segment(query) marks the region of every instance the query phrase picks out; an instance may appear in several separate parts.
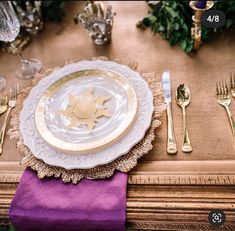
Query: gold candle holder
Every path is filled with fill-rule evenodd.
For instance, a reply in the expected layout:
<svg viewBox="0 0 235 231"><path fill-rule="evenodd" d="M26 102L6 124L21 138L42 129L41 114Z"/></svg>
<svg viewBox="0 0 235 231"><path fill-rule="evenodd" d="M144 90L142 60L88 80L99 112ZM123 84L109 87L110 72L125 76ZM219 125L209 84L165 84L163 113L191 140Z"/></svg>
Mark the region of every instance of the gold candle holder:
<svg viewBox="0 0 235 231"><path fill-rule="evenodd" d="M202 31L201 20L203 12L210 9L214 6L214 2L212 1L207 1L206 7L202 9L197 7L196 8L197 1L190 1L189 6L194 10L194 14L192 17L193 24L191 30L191 37L193 38L194 42L194 49L198 50L201 44L201 37Z"/></svg>

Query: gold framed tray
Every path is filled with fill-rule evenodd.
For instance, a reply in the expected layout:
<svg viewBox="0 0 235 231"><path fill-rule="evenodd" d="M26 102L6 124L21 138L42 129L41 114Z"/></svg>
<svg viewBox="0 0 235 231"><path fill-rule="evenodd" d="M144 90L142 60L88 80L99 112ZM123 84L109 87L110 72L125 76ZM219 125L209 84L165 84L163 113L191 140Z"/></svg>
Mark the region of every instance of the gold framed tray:
<svg viewBox="0 0 235 231"><path fill-rule="evenodd" d="M128 80L119 73L108 70L96 69L87 69L78 71L64 76L53 83L42 93L35 111L35 121L36 127L43 140L55 149L68 153L86 153L104 148L116 141L128 130L135 118L137 110L137 97L134 89Z"/></svg>

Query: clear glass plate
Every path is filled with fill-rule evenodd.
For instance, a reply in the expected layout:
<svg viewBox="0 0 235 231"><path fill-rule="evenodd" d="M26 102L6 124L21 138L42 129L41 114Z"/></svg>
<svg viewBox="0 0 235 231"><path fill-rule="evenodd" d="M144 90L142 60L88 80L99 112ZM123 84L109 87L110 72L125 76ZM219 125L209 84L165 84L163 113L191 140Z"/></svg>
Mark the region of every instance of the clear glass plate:
<svg viewBox="0 0 235 231"><path fill-rule="evenodd" d="M133 88L127 79L118 73L107 70L92 69L79 71L65 76L53 83L42 95L37 106L35 113L35 120L38 131L42 138L49 144L55 148L67 152L82 152L92 151L106 147L121 137L134 121L137 109L137 98ZM99 100L101 96L107 100ZM91 123L93 127L88 127Z"/></svg>

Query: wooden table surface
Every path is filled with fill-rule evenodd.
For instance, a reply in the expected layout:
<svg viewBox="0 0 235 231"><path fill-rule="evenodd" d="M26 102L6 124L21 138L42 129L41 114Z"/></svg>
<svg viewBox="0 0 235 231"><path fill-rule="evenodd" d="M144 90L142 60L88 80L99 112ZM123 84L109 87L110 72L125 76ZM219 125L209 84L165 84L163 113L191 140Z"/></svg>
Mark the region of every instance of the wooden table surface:
<svg viewBox="0 0 235 231"><path fill-rule="evenodd" d="M162 125L156 132L156 137L153 150L142 158L137 166L130 172L129 178L127 208L128 226L129 230L214 230L209 224L207 218L211 209L220 208L224 210L227 216L227 223L219 230L235 230L235 145L228 120L224 109L215 102L215 83L220 80L229 81L229 75L231 71L235 71L234 61L235 53L235 33L216 34L211 42L202 46L199 52L189 55L185 54L179 47L172 47L158 35L154 36L149 30L142 31L136 28L136 23L146 15L148 10L146 2L142 1L110 1L117 14L114 20L113 39L111 44L104 46L95 46L92 42L84 28L73 23L73 19L83 3L71 1L66 4L66 17L61 24L47 23L43 32L34 38L31 44L24 52L25 57L35 57L43 61L44 68L61 66L68 60L89 59L95 56L106 56L110 58L119 58L125 62L136 61L140 70L144 72L156 72L156 81L160 81L162 73L166 68L171 70L171 75L173 94L179 84L186 83L191 91L191 103L187 109L188 128L193 148L193 153L189 154L182 153L180 149L182 137L182 127L181 110L173 99L174 124L179 153L174 156L166 155L166 116L164 112L162 119ZM3 154L0 157L0 219L2 223L7 221L7 211L23 168L18 165L18 161L22 158L22 154L15 147L15 142L7 137ZM16 56L0 53L0 74L6 78L9 87L12 82L18 81L21 87L30 85L30 81L20 81L14 77L14 72L17 67L18 61ZM231 111L235 117L235 99L231 105Z"/></svg>

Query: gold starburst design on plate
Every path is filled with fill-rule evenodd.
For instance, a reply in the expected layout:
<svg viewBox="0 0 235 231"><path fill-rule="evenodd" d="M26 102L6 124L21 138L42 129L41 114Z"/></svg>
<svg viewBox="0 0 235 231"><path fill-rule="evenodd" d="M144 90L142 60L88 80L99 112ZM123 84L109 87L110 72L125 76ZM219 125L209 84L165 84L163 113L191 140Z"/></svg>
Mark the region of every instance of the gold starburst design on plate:
<svg viewBox="0 0 235 231"><path fill-rule="evenodd" d="M68 126L69 128L83 125L83 124L87 125L90 130L92 130L95 126L98 121L98 118L105 116L106 117L111 117L111 113L108 110L104 105L105 102L111 99L111 97L109 96L100 95L96 97L93 94L93 88L89 88L78 96L77 96L70 94L69 97L69 103L66 109L65 110L61 110L60 113L65 116L70 120L70 122Z"/></svg>

